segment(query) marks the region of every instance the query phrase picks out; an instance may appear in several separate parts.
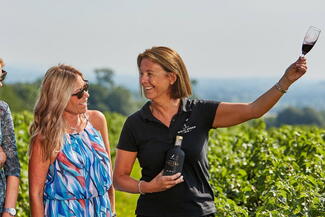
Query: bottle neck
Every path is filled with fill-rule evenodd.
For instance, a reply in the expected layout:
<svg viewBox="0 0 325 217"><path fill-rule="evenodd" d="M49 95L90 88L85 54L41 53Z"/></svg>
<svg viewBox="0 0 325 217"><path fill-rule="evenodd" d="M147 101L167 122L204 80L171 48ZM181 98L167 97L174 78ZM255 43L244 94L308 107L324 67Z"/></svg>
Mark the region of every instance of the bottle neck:
<svg viewBox="0 0 325 217"><path fill-rule="evenodd" d="M176 147L180 147L182 143L182 137L177 136L176 138L175 145Z"/></svg>

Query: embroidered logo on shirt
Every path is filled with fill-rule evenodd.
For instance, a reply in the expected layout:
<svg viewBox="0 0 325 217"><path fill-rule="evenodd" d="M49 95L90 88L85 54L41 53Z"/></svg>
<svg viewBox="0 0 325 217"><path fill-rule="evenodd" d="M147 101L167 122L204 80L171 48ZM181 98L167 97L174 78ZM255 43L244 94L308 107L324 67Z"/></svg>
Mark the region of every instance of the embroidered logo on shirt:
<svg viewBox="0 0 325 217"><path fill-rule="evenodd" d="M183 130L178 131L178 134L185 134L190 132L196 128L196 126L189 126L186 124L185 123L182 129Z"/></svg>

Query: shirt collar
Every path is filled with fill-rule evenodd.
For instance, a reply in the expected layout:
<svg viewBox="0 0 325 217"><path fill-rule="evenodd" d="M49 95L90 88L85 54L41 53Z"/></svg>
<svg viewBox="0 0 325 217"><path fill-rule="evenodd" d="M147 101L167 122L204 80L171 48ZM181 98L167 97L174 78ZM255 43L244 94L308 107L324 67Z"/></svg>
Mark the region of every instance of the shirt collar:
<svg viewBox="0 0 325 217"><path fill-rule="evenodd" d="M148 120L152 120L150 121L156 120L152 114L150 108L151 101L147 101L144 106L140 109L140 114L143 119ZM178 113L187 112L188 112L192 111L191 104L191 100L188 98L181 98L181 105L180 105Z"/></svg>

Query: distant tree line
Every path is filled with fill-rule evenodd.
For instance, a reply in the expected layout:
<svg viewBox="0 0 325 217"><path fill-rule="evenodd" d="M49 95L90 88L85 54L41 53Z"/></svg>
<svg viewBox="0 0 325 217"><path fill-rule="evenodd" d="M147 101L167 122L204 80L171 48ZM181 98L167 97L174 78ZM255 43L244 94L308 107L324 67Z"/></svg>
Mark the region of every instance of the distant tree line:
<svg viewBox="0 0 325 217"><path fill-rule="evenodd" d="M106 68L94 69L96 77L96 81L94 83L90 83L89 92L91 97L89 99L89 109L96 109L102 111L107 111L119 113L124 115L128 115L135 111L143 104L144 100L145 99L141 98L139 93L133 93L125 87L115 84L113 79L114 75L113 70ZM0 99L5 101L9 104L12 111L18 112L26 110L28 111L32 111L36 100L41 83L41 79L31 83L23 83L5 84L0 90ZM138 82L137 80L133 82Z"/></svg>
<svg viewBox="0 0 325 217"><path fill-rule="evenodd" d="M125 87L115 84L114 79L114 71L109 68L99 68L94 70L96 80L90 83L89 94L90 92L89 105L89 109L96 109L102 111L107 111L119 113L123 115L128 115L134 112L142 106L146 98L140 97L140 93L134 93ZM18 112L26 110L32 112L41 82L41 78L33 83L17 83L4 85L0 90L0 99L5 101L9 104L12 111ZM304 108L288 107L276 113L278 114L274 117L265 119L268 126L272 127L273 126L277 127L283 125L315 125L321 127L325 127L325 111L318 111L309 107ZM192 98L198 98L195 93L196 91L198 80L191 80L194 91ZM138 83L138 79L133 82Z"/></svg>
<svg viewBox="0 0 325 217"><path fill-rule="evenodd" d="M26 110L28 111L32 111L34 106L40 85L40 81L36 81L32 83L25 83L5 84L0 90L0 99L5 101L10 105L10 109L13 111L18 112Z"/></svg>
<svg viewBox="0 0 325 217"><path fill-rule="evenodd" d="M318 111L312 108L308 107L302 108L288 107L277 113L276 117L268 118L266 118L266 122L268 126L274 127L278 127L284 125L313 125L321 127L325 127L325 111Z"/></svg>
<svg viewBox="0 0 325 217"><path fill-rule="evenodd" d="M116 112L124 115L128 115L137 110L143 103L144 99L141 98L139 93L133 93L128 89L120 85L116 85L113 78L114 74L113 70L109 68L102 68L94 70L96 77L96 83L91 85L89 91L90 95L89 102L89 109L96 109L101 111L105 111ZM137 82L137 80L133 82Z"/></svg>

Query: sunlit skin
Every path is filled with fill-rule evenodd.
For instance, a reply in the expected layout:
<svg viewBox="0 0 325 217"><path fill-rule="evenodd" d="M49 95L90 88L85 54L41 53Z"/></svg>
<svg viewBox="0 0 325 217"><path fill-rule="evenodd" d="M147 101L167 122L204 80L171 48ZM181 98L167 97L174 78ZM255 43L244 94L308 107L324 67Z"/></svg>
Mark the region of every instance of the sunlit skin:
<svg viewBox="0 0 325 217"><path fill-rule="evenodd" d="M83 131L89 121L93 126L93 127L99 131L102 136L109 158L110 156L110 146L108 138L108 134L107 123L105 117L101 112L94 110L88 110L87 103L90 95L86 90L80 99L76 96L71 96L69 101L64 111L63 116L68 126L66 130L69 133L79 132ZM33 152L30 158L29 165L29 174L33 174L33 176L29 175L29 189L31 201L31 212L33 217L44 216L44 206L43 201L44 187L50 163L53 163L56 158L57 152L55 152L51 158L45 161L41 158L42 154L40 149L41 145L41 142L39 136L33 145ZM75 84L75 88L72 94L78 93L79 91L83 89L86 83L80 76L78 76ZM115 213L115 195L113 185L108 191L110 201L113 213ZM86 114L87 119L85 119L83 114ZM112 168L110 168L111 172L112 175Z"/></svg>
<svg viewBox="0 0 325 217"><path fill-rule="evenodd" d="M150 108L153 115L164 124L169 127L171 118L177 113L179 107L180 99L173 99L170 94L172 85L176 82L177 78L176 74L172 72L167 72L163 69L161 65L154 62L146 58L141 61L140 66L140 76L139 74L140 83L143 89L145 97L151 101Z"/></svg>
<svg viewBox="0 0 325 217"><path fill-rule="evenodd" d="M143 59L141 62L139 75L140 83L143 88L144 93L146 98L152 100L150 101L158 102L163 101L170 98L170 88L172 84L176 81L176 77L174 73L168 73L158 64L148 59Z"/></svg>
<svg viewBox="0 0 325 217"><path fill-rule="evenodd" d="M63 114L63 117L66 119L67 123L70 127L74 127L74 129L68 129L68 131L72 131L69 133L71 133L75 130L79 131L83 129L86 125L86 121L79 115L84 114L87 112L87 106L89 95L88 91L85 91L83 95L80 99L76 96L71 96ZM76 86L75 91L74 89L73 94L78 92L83 89L86 83L82 78L82 77L78 76L75 86Z"/></svg>
<svg viewBox="0 0 325 217"><path fill-rule="evenodd" d="M87 110L87 105L89 96L90 96L88 92L86 91L85 91L81 99L77 99L79 98L76 96L72 96L65 110L65 113L78 114L82 114L86 112ZM76 84L76 88L73 93L73 94L76 93L81 90L85 86L86 82L79 76L78 76Z"/></svg>
<svg viewBox="0 0 325 217"><path fill-rule="evenodd" d="M235 126L233 125L239 124L251 119L261 117L275 105L282 96L283 94L274 87L267 91L253 102L249 103L233 103L221 102L218 107L214 120L213 125L214 128ZM306 73L307 69L307 63L305 57L299 57L297 61L290 65L286 70L284 74L281 78L278 83L282 88L286 90L298 79Z"/></svg>

